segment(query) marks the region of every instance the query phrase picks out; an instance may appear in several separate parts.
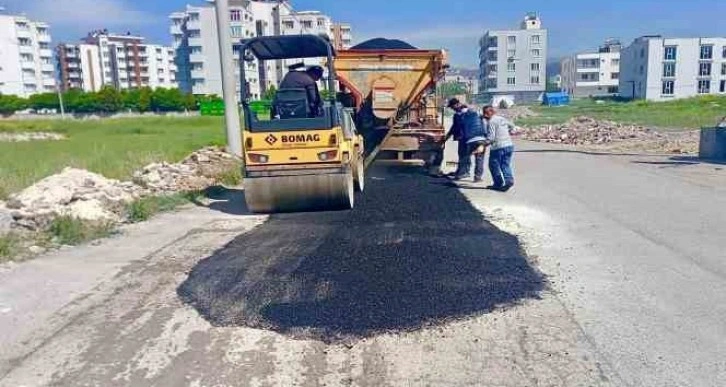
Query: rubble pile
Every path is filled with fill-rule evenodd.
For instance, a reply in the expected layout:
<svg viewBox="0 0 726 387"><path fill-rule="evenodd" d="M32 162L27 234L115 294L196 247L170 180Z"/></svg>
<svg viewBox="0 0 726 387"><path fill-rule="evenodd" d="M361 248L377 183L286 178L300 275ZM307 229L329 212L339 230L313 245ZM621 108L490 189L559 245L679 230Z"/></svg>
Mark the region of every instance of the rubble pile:
<svg viewBox="0 0 726 387"><path fill-rule="evenodd" d="M680 132L660 132L639 125L623 124L611 121L597 120L590 117L574 117L564 124L554 125L545 125L537 127L525 128L521 136L525 140L581 146L596 148L622 151L626 150L661 153L696 153L698 149L698 131Z"/></svg>
<svg viewBox="0 0 726 387"><path fill-rule="evenodd" d="M120 182L85 170L73 168L65 168L61 173L47 177L17 194L11 195L6 205L15 223L19 226L32 230L44 228L56 216L68 216L91 221L120 221L125 204L143 195L143 190L132 182Z"/></svg>
<svg viewBox="0 0 726 387"><path fill-rule="evenodd" d="M134 174L134 182L148 190L150 194L158 195L186 191L202 190L214 184L218 176L238 165L235 158L231 155L216 147L208 147L196 151L179 163L154 163L146 166Z"/></svg>
<svg viewBox="0 0 726 387"><path fill-rule="evenodd" d="M58 133L44 132L21 132L13 133L9 132L0 133L0 142L17 142L40 141L57 141L67 139L64 135Z"/></svg>

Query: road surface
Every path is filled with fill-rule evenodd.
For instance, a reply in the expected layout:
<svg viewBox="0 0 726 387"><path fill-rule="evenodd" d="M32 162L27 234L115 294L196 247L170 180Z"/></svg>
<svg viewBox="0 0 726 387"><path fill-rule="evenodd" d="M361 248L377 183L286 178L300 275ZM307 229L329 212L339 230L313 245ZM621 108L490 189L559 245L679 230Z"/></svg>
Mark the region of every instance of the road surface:
<svg viewBox="0 0 726 387"><path fill-rule="evenodd" d="M721 386L726 384L726 242L722 231L726 215L726 166L698 163L686 158L592 155L544 145L520 144L516 159L517 186L507 194L484 190L482 186L426 177L414 169L379 165L369 172L367 190L351 212L254 216L244 214L241 191L231 191L209 208L192 208L127 228L122 235L92 246L60 251L33 261L2 268L0 277L0 385L154 386Z"/></svg>

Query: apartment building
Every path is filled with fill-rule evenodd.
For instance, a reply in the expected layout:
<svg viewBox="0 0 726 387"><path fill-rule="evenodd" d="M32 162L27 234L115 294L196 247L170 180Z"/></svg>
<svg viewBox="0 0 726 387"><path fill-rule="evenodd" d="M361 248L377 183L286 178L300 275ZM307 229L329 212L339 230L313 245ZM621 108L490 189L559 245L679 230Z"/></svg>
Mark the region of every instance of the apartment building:
<svg viewBox="0 0 726 387"><path fill-rule="evenodd" d="M198 6L187 6L185 11L170 14L171 26L170 31L174 39L173 46L175 50L179 84L183 90L197 94L222 94L221 66L214 5L210 3ZM317 11L294 11L289 2L273 0L229 0L230 12L230 33L234 46L242 40L258 36L306 34L315 34L328 36L332 40L337 27L331 18ZM245 63L245 76L249 84L249 92L252 99L261 98L270 87L277 86L287 70L287 66L296 61L268 61L263 64L254 61ZM351 44L352 38L349 26L341 25L341 45ZM234 52L238 94L240 90L238 56L235 47L230 47ZM320 64L319 60L307 59L306 64Z"/></svg>
<svg viewBox="0 0 726 387"><path fill-rule="evenodd" d="M334 23L330 34L331 36L336 50L349 49L353 44L353 39L352 28L350 24L344 23Z"/></svg>
<svg viewBox="0 0 726 387"><path fill-rule="evenodd" d="M627 98L660 101L712 94L726 94L726 37L702 38L665 38L661 36L644 36L633 40L635 41L621 52L620 95Z"/></svg>
<svg viewBox="0 0 726 387"><path fill-rule="evenodd" d="M543 28L540 18L535 14L528 14L522 22L519 30L493 30L486 32L479 42L480 74L479 89L480 97L498 106L503 101L509 104L531 102L540 100L546 88L546 66L548 35L547 30Z"/></svg>
<svg viewBox="0 0 726 387"><path fill-rule="evenodd" d="M110 85L120 90L144 87L159 88L157 87L172 88L177 87L176 75L177 71L174 61L174 51L169 47L145 43L143 37L126 34L114 34L104 30L92 32L78 44L59 44L56 49L61 86L65 90L75 88L90 92L99 90L106 85Z"/></svg>
<svg viewBox="0 0 726 387"><path fill-rule="evenodd" d="M585 97L614 96L618 94L619 88L621 42L612 39L605 42L596 52L581 53L562 59L561 64L562 89L574 98Z"/></svg>
<svg viewBox="0 0 726 387"><path fill-rule="evenodd" d="M22 97L27 97L36 93L56 91L56 85L53 62L53 54L50 46L52 41L48 24L36 21L32 21L23 16L0 15L0 94L15 95Z"/></svg>

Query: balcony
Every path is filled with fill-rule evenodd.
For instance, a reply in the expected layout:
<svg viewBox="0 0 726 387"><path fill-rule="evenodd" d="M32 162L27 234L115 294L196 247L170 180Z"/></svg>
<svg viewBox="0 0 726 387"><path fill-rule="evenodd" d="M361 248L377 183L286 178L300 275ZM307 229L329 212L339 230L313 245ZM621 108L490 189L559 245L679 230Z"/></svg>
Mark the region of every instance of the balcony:
<svg viewBox="0 0 726 387"><path fill-rule="evenodd" d="M47 43L51 43L52 39L51 40L51 35L47 34L41 34L37 36L37 40L38 42Z"/></svg>
<svg viewBox="0 0 726 387"><path fill-rule="evenodd" d="M46 86L55 86L56 83L54 78L50 77L52 78L44 78L43 81L43 85Z"/></svg>
<svg viewBox="0 0 726 387"><path fill-rule="evenodd" d="M189 57L189 62L192 63L204 63L205 61L205 57L203 54L199 53L200 54L190 54Z"/></svg>
<svg viewBox="0 0 726 387"><path fill-rule="evenodd" d="M32 45L21 45L19 46L18 46L20 55L21 54L32 54L34 53L34 49Z"/></svg>
<svg viewBox="0 0 726 387"><path fill-rule="evenodd" d="M31 61L23 61L21 64L21 69L26 70L35 70L35 66L36 66L35 62Z"/></svg>
<svg viewBox="0 0 726 387"><path fill-rule="evenodd" d="M53 53L51 49L47 48L45 48L39 50L39 57L44 58L51 58L53 57Z"/></svg>
<svg viewBox="0 0 726 387"><path fill-rule="evenodd" d="M181 36L183 35L183 31L182 30L181 25L172 25L171 27L170 25L169 31L172 36Z"/></svg>
<svg viewBox="0 0 726 387"><path fill-rule="evenodd" d="M188 45L191 46L198 46L200 47L204 45L201 37L195 37L193 38L189 38L188 41Z"/></svg>
<svg viewBox="0 0 726 387"><path fill-rule="evenodd" d="M16 31L17 38L24 38L31 39L33 36L30 30L31 29L27 29L18 28Z"/></svg>
<svg viewBox="0 0 726 387"><path fill-rule="evenodd" d="M49 63L45 63L41 65L41 71L47 71L54 72L55 70L55 68L53 64Z"/></svg>

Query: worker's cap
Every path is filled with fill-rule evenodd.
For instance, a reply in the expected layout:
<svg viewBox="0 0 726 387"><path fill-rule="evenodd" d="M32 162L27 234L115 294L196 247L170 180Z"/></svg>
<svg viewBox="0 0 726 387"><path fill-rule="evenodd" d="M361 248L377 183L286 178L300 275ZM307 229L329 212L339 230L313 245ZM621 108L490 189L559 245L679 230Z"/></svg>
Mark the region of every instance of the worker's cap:
<svg viewBox="0 0 726 387"><path fill-rule="evenodd" d="M321 66L315 65L311 66L306 69L306 72L314 74L318 74L321 76L323 75L324 71L324 70Z"/></svg>
<svg viewBox="0 0 726 387"><path fill-rule="evenodd" d="M448 101L447 106L448 108L452 108L461 103L457 98L452 98Z"/></svg>

